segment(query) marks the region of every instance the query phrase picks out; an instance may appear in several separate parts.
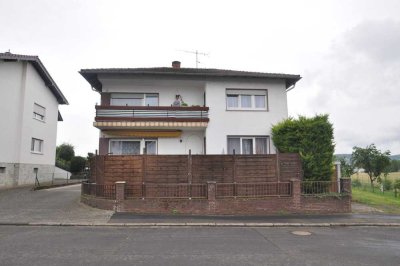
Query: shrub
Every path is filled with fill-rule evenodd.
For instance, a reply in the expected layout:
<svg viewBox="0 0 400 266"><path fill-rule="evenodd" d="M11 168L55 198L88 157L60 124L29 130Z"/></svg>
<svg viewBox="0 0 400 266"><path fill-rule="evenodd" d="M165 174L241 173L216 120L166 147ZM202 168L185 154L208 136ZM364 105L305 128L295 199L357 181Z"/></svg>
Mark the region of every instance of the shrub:
<svg viewBox="0 0 400 266"><path fill-rule="evenodd" d="M330 180L333 171L333 155L334 151L333 134L333 126L328 120L328 115L317 115L312 118L308 118L301 116L297 119L289 118L273 126L272 131L272 138L275 145L279 152L284 152L299 153L302 159L304 175L305 180L327 181Z"/></svg>
<svg viewBox="0 0 400 266"><path fill-rule="evenodd" d="M396 179L394 182L394 186L393 184L394 189L400 189L400 179Z"/></svg>
<svg viewBox="0 0 400 266"><path fill-rule="evenodd" d="M64 170L69 171L70 171L70 162L68 161L62 160L64 159L57 158L55 164L58 167Z"/></svg>
<svg viewBox="0 0 400 266"><path fill-rule="evenodd" d="M75 156L71 159L70 168L71 173L76 174L84 170L86 163L86 159L83 157L79 156Z"/></svg>
<svg viewBox="0 0 400 266"><path fill-rule="evenodd" d="M383 189L384 191L388 191L392 189L392 181L389 179L383 179L381 183L383 187Z"/></svg>

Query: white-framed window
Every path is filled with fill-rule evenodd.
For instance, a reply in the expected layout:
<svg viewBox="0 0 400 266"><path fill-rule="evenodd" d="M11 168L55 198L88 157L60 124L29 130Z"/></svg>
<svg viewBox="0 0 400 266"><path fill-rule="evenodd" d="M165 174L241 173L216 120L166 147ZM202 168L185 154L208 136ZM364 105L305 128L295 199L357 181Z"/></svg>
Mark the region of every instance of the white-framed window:
<svg viewBox="0 0 400 266"><path fill-rule="evenodd" d="M269 140L269 136L227 136L227 146L228 154L233 154L235 149L235 154L270 154Z"/></svg>
<svg viewBox="0 0 400 266"><path fill-rule="evenodd" d="M37 153L42 154L43 152L43 140L35 138L32 138L31 143L31 152L33 153Z"/></svg>
<svg viewBox="0 0 400 266"><path fill-rule="evenodd" d="M36 103L34 103L33 112L33 118L41 121L45 121L45 115L46 111L45 107L42 106Z"/></svg>
<svg viewBox="0 0 400 266"><path fill-rule="evenodd" d="M267 110L267 90L259 89L260 90L244 89L226 89L226 106L227 110L258 110L263 111Z"/></svg>
<svg viewBox="0 0 400 266"><path fill-rule="evenodd" d="M146 154L152 155L157 154L157 140L155 139L111 139L109 143L109 154L112 155L136 155L143 154L143 149L146 148Z"/></svg>
<svg viewBox="0 0 400 266"><path fill-rule="evenodd" d="M159 94L157 93L112 93L111 96L111 105L116 106L158 106L159 104Z"/></svg>

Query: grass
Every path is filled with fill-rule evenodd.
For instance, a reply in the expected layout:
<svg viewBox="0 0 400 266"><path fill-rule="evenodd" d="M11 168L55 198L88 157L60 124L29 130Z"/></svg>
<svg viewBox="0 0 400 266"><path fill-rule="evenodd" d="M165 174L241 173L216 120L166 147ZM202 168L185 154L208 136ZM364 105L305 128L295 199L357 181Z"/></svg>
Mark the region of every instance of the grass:
<svg viewBox="0 0 400 266"><path fill-rule="evenodd" d="M357 174L353 174L351 177L352 180L358 179L359 180L363 183L370 183L370 180L368 174L364 173L355 173ZM393 172L388 174L387 179L394 181L396 179L400 179L400 172ZM382 178L383 180L383 177Z"/></svg>
<svg viewBox="0 0 400 266"><path fill-rule="evenodd" d="M361 187L352 187L352 195L353 201L368 205L375 208L379 209L385 212L390 213L400 214L400 191L396 198L393 190L382 192L380 189L380 185L375 183L374 191L372 191L368 175L364 173L359 173L352 176L352 180L359 180L361 183ZM387 178L393 182L396 179L400 179L400 172L396 172L394 173L390 173Z"/></svg>

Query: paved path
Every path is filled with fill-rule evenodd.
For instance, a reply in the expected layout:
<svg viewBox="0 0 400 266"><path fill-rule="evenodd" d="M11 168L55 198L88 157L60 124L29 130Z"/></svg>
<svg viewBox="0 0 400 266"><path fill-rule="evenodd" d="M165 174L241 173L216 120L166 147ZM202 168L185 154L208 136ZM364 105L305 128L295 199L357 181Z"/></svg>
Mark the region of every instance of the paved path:
<svg viewBox="0 0 400 266"><path fill-rule="evenodd" d="M50 223L71 222L103 223L108 221L113 212L92 208L80 203L80 185L73 185L64 187L42 190L33 191L29 188L23 188L0 190L0 223L9 223L50 222Z"/></svg>
<svg viewBox="0 0 400 266"><path fill-rule="evenodd" d="M301 228L302 231L311 232L309 236L293 235L293 228L152 228L89 227L44 227L0 226L0 265L22 265L39 266L46 265L163 265L270 265L361 265L365 266L374 265L399 265L400 257L400 235L397 228L377 227Z"/></svg>

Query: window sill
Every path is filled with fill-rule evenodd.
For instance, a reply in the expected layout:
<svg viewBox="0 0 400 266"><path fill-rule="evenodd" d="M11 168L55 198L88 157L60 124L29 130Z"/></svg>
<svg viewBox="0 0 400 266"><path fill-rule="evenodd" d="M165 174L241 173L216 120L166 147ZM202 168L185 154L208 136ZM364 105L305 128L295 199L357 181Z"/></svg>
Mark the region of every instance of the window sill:
<svg viewBox="0 0 400 266"><path fill-rule="evenodd" d="M33 117L33 119L41 122L44 123L47 121L43 120Z"/></svg>
<svg viewBox="0 0 400 266"><path fill-rule="evenodd" d="M267 109L260 109L244 108L238 108L234 109L230 108L227 108L226 111L248 111L263 112L269 112L269 110Z"/></svg>
<svg viewBox="0 0 400 266"><path fill-rule="evenodd" d="M43 152L39 152L31 151L31 154L42 155L43 155Z"/></svg>

